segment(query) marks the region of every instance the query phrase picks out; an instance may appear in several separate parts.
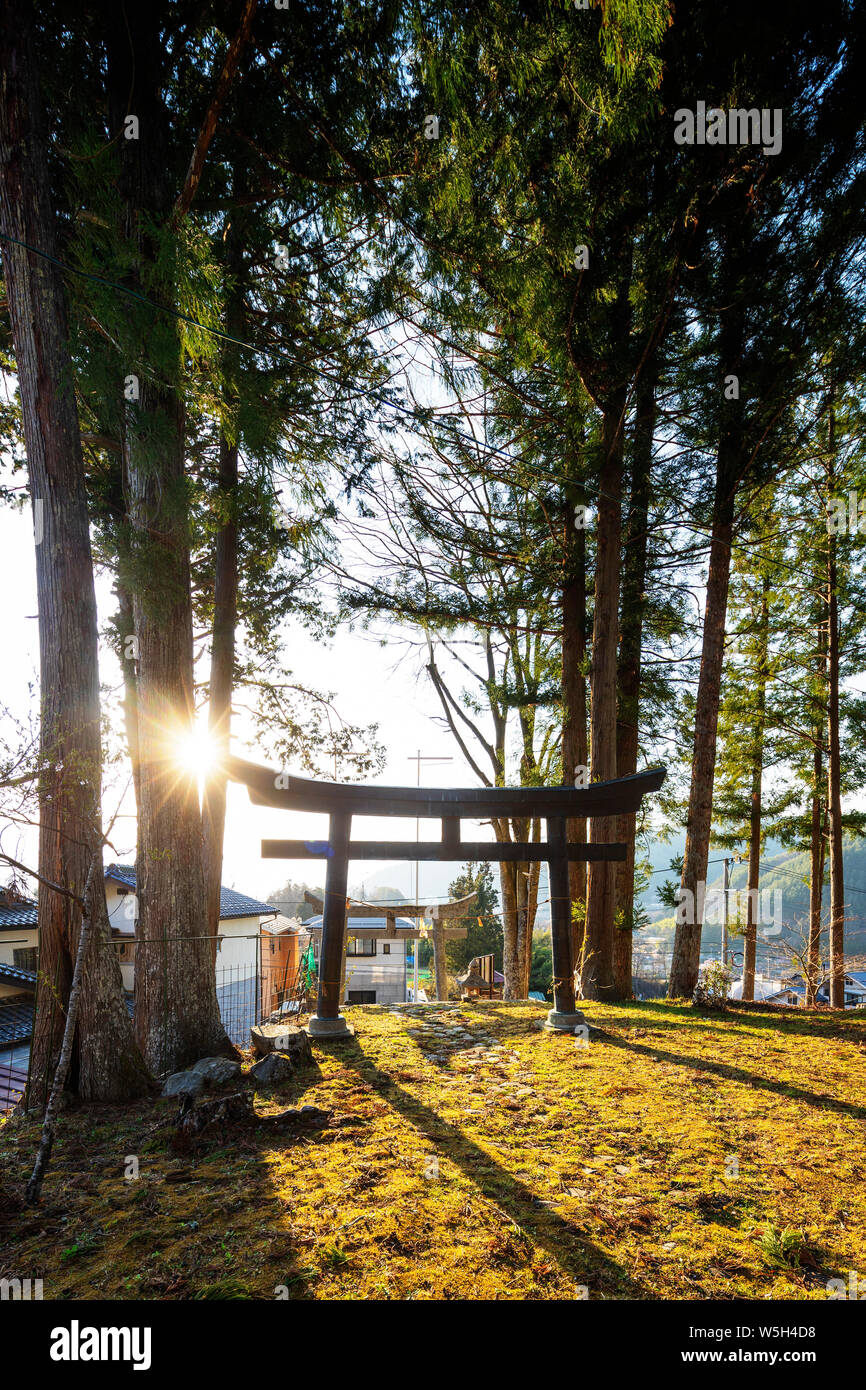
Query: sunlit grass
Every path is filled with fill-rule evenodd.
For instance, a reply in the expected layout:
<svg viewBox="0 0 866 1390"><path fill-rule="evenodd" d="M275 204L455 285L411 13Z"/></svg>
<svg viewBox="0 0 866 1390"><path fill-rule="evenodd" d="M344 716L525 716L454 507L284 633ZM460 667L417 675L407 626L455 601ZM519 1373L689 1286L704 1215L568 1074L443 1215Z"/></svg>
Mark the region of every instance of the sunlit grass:
<svg viewBox="0 0 866 1390"><path fill-rule="evenodd" d="M351 1042L312 1045L318 1066L279 1093L261 1091L255 1101L261 1113L305 1103L330 1109L344 1124L299 1138L227 1132L187 1156L170 1151L170 1102L100 1109L97 1138L87 1111L67 1111L39 1213L16 1207L37 1138L37 1125L15 1121L0 1139L0 1268L23 1268L45 1279L44 1298L275 1298L390 1298L573 1299L584 1285L590 1299L826 1298L827 1280L864 1267L866 1256L866 1101L862 1087L866 1016L783 1015L757 1010L703 1016L683 1004L586 1005L595 1033L587 1049L534 1029L545 1010L530 1004L477 1004L462 1009L465 1030L500 1049L477 1053L471 1036L446 1055L438 1031L374 1006L349 1010L357 1034ZM141 1179L124 1182L124 1155L139 1154Z"/></svg>

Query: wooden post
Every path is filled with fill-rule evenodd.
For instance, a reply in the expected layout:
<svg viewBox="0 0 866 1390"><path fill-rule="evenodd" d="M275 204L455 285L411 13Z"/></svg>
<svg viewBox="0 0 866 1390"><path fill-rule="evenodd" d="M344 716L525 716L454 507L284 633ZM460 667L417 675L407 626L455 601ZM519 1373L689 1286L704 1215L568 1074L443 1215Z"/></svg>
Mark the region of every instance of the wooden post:
<svg viewBox="0 0 866 1390"><path fill-rule="evenodd" d="M571 902L567 852L566 822L563 818L547 819L547 837L550 848L549 873L552 949L554 984L554 1009L549 1013L547 1026L556 1031L569 1031L584 1022L583 1015L575 1010L575 1001L572 951Z"/></svg>
<svg viewBox="0 0 866 1390"><path fill-rule="evenodd" d="M329 821L329 854L327 863L323 910L322 942L316 1015L310 1021L309 1030L311 1034L326 1034L346 1033L348 1029L340 1014L342 975L345 941L347 910L347 884L351 814L331 813Z"/></svg>

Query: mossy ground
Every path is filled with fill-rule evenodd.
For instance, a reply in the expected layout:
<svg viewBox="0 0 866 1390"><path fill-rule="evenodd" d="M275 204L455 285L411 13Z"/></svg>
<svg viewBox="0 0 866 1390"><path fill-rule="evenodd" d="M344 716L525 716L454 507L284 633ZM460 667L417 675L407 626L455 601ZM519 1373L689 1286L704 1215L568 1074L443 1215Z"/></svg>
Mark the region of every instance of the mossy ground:
<svg viewBox="0 0 866 1390"><path fill-rule="evenodd" d="M826 1299L826 1279L866 1267L866 1017L754 1010L703 1015L688 1006L654 1001L585 1009L598 1035L584 1048L571 1036L539 1033L540 1005L496 1003L400 1012L371 1007L346 1010L357 1032L352 1041L313 1045L317 1065L279 1092L257 1092L255 1105L265 1114L302 1102L331 1109L344 1125L297 1137L228 1132L180 1156L170 1148L172 1101L70 1109L65 1114L40 1208L22 1208L17 1201L35 1152L37 1122L17 1119L0 1130L0 1275L44 1278L44 1298L274 1298L277 1286L302 1299L402 1298L573 1299L585 1285L590 1299ZM124 1180L126 1156L139 1156L139 1180Z"/></svg>

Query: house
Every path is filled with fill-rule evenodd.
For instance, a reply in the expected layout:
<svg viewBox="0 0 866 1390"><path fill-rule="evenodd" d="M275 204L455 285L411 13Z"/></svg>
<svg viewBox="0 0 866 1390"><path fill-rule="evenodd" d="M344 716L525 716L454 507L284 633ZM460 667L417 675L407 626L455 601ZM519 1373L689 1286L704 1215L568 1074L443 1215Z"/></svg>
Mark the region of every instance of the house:
<svg viewBox="0 0 866 1390"><path fill-rule="evenodd" d="M262 1017L262 998L264 991L264 963L266 948L261 934L265 921L271 923L280 916L275 907L221 885L220 892L220 914L215 965L218 1002L223 1023L233 1043L245 1045L249 1043L249 1028ZM118 942L118 952L124 988L130 996L134 990L135 929L138 913L136 869L134 865L112 863L105 869L106 899L113 938Z"/></svg>
<svg viewBox="0 0 866 1390"><path fill-rule="evenodd" d="M250 1025L260 1019L262 1000L270 975L270 941L274 939L273 931L262 936L264 926L280 920L276 907L223 886L220 891L220 913L216 960L217 995L224 1024L233 1042L247 1044ZM38 953L37 904L11 888L0 889L0 1068L28 1066ZM134 865L112 864L105 869L106 901L113 938L116 942L123 986L130 1000L134 991L135 927L137 918L136 873ZM283 919L280 934L294 935L295 927Z"/></svg>
<svg viewBox="0 0 866 1390"><path fill-rule="evenodd" d="M393 935L389 935L387 916L370 916L356 917L350 915L347 920L346 964L344 1002L350 1004L403 1003L407 998L407 942L412 942L418 933L414 923L406 917L394 917ZM322 929L322 915L315 915L303 923L310 935L317 961L319 957Z"/></svg>
<svg viewBox="0 0 866 1390"><path fill-rule="evenodd" d="M0 889L0 1115L14 1107L26 1081L36 981L37 930L37 904L10 887Z"/></svg>
<svg viewBox="0 0 866 1390"><path fill-rule="evenodd" d="M866 1006L866 971L852 971L846 973L844 977L844 1000L846 1008L856 1008ZM825 981L816 992L816 1000L821 1003L829 1003L830 990L829 981Z"/></svg>
<svg viewBox="0 0 866 1390"><path fill-rule="evenodd" d="M37 963L38 934L37 929L37 906L36 902L18 893L12 886L0 889L0 964L17 968L35 974ZM15 992L16 981L10 979L4 982L0 981L0 999Z"/></svg>
<svg viewBox="0 0 866 1390"><path fill-rule="evenodd" d="M261 929L261 979L262 983L261 1016L266 1019L281 1006L292 995L298 980L298 974L301 957L310 940L309 934L298 919L289 919L279 914L271 922L263 923Z"/></svg>
<svg viewBox="0 0 866 1390"><path fill-rule="evenodd" d="M259 957L260 926L264 918L275 919L279 911L273 906L221 885L216 970L230 971L238 978L256 974ZM112 863L105 870L107 908L113 937L119 941L119 957L125 990L132 992L134 976L135 929L138 913L135 866Z"/></svg>
<svg viewBox="0 0 866 1390"><path fill-rule="evenodd" d="M780 978L772 978L756 973L754 980L754 1001L795 1006L802 1002L794 985ZM733 1000L742 1000L743 981L741 977L732 983L727 996Z"/></svg>

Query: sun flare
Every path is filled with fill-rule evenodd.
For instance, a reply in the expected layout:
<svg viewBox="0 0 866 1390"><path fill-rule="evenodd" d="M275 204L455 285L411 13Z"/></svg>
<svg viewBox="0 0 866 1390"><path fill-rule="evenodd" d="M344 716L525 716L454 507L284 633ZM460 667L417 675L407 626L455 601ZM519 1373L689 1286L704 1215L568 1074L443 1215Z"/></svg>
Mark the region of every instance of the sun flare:
<svg viewBox="0 0 866 1390"><path fill-rule="evenodd" d="M216 744L205 726L197 726L178 740L178 760L186 770L195 774L201 782L215 767L218 755Z"/></svg>

